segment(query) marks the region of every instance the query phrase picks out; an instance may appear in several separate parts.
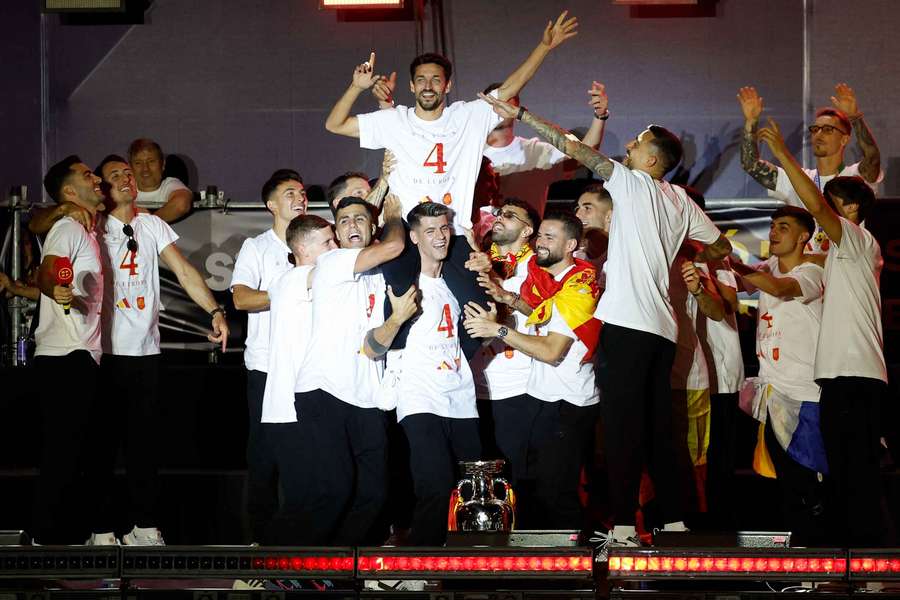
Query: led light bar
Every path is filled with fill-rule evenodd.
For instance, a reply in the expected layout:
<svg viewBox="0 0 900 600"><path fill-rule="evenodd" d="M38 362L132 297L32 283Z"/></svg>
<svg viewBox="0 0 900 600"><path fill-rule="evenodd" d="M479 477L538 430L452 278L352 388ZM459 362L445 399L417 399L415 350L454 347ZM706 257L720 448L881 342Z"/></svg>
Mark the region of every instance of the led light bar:
<svg viewBox="0 0 900 600"><path fill-rule="evenodd" d="M665 549L611 548L608 557L609 579L691 579L698 578L721 579L756 579L772 577L786 580L801 579L806 581L843 579L847 572L846 554L840 550L798 549L767 549L763 552L758 549Z"/></svg>
<svg viewBox="0 0 900 600"><path fill-rule="evenodd" d="M104 547L100 546L5 546L0 548L0 579L60 578L69 579L95 579L118 578L120 570L119 555L119 548L115 546Z"/></svg>
<svg viewBox="0 0 900 600"><path fill-rule="evenodd" d="M320 9L338 9L342 10L351 9L401 9L404 5L404 0L320 0L319 5Z"/></svg>
<svg viewBox="0 0 900 600"><path fill-rule="evenodd" d="M849 576L851 580L900 580L900 550L894 549L888 550L867 549L863 550L849 550Z"/></svg>
<svg viewBox="0 0 900 600"><path fill-rule="evenodd" d="M406 549L360 548L357 561L358 577L405 579L440 578L486 578L525 577L586 579L593 577L591 548L461 548Z"/></svg>
<svg viewBox="0 0 900 600"><path fill-rule="evenodd" d="M147 547L136 547L122 546L122 578L158 578L213 577L260 578L313 578L348 579L354 576L354 553L352 548L267 548L240 546L189 547L185 546Z"/></svg>

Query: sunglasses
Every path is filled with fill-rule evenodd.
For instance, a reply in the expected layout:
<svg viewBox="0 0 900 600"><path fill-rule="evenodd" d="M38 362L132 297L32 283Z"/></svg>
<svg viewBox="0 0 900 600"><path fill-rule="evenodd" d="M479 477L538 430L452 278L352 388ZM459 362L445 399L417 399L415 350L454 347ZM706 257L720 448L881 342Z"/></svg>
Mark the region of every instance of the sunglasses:
<svg viewBox="0 0 900 600"><path fill-rule="evenodd" d="M824 125L820 126L816 125L808 126L809 133L815 135L821 131L826 134L831 134L836 131L837 131L844 135L850 135L844 131L839 128L829 125Z"/></svg>
<svg viewBox="0 0 900 600"><path fill-rule="evenodd" d="M494 208L491 212L493 216L498 218L502 216L503 218L508 219L516 219L523 223L523 224L527 226L531 226L531 223L521 218L520 216L513 212L508 210L503 210L500 208Z"/></svg>
<svg viewBox="0 0 900 600"><path fill-rule="evenodd" d="M134 237L134 231L130 224L124 224L122 230L124 235L125 235L129 238L127 244L127 249L133 253L136 253L138 249L138 245L136 240Z"/></svg>

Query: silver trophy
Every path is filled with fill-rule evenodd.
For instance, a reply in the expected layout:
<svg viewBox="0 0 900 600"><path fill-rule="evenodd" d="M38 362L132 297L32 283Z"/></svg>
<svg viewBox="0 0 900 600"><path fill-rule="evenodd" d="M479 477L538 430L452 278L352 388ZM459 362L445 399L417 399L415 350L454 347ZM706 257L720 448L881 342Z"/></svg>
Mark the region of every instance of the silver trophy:
<svg viewBox="0 0 900 600"><path fill-rule="evenodd" d="M499 475L506 461L500 460L485 461L461 462L460 468L464 476L451 493L450 511L448 525L449 531L478 532L508 532L515 528L515 497L511 485ZM502 497L497 497L497 489L502 490Z"/></svg>

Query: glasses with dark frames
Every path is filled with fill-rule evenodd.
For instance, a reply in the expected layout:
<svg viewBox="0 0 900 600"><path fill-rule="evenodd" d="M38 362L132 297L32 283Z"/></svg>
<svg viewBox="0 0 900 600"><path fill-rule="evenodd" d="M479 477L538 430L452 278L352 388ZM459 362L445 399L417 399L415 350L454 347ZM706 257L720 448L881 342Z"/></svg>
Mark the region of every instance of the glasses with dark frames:
<svg viewBox="0 0 900 600"><path fill-rule="evenodd" d="M815 135L821 131L826 134L830 134L837 131L844 135L849 135L848 133L839 128L835 127L831 125L813 125L808 127L809 134Z"/></svg>
<svg viewBox="0 0 900 600"><path fill-rule="evenodd" d="M125 235L129 238L127 244L127 249L133 253L136 253L138 249L138 244L134 236L134 230L130 224L124 224L122 230L124 235Z"/></svg>
<svg viewBox="0 0 900 600"><path fill-rule="evenodd" d="M508 210L504 210L500 208L493 208L491 212L493 216L498 218L502 216L503 218L508 219L514 219L518 220L528 227L532 224L522 218L514 212Z"/></svg>

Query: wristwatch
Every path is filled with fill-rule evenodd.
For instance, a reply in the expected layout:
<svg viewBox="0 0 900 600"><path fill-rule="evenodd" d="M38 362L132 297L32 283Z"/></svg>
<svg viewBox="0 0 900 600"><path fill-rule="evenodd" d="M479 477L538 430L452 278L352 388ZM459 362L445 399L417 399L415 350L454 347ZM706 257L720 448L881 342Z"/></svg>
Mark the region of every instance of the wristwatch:
<svg viewBox="0 0 900 600"><path fill-rule="evenodd" d="M496 337L501 339L505 338L508 334L509 330L507 326L503 325L504 326L500 326L497 332Z"/></svg>
<svg viewBox="0 0 900 600"><path fill-rule="evenodd" d="M217 313L221 313L223 317L226 317L226 312L224 308L225 307L219 306L209 312L210 317L214 317Z"/></svg>

